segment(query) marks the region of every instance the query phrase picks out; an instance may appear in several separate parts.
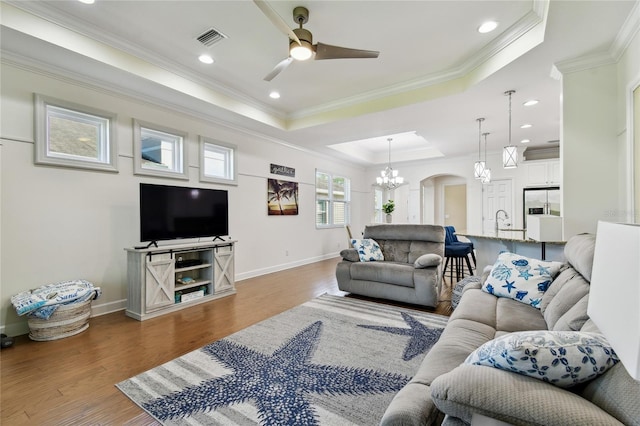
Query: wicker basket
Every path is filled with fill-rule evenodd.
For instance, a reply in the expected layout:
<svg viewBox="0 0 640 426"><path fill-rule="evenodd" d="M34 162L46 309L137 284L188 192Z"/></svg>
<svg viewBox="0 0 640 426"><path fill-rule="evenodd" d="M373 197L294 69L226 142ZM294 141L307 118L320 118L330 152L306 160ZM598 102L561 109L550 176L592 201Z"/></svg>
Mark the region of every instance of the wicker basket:
<svg viewBox="0 0 640 426"><path fill-rule="evenodd" d="M31 340L40 341L48 341L55 340L75 335L85 330L89 327L89 318L91 314L91 306L92 298L84 302L60 306L51 316L48 320L45 320L33 317L28 317L28 323L30 330L29 336Z"/></svg>

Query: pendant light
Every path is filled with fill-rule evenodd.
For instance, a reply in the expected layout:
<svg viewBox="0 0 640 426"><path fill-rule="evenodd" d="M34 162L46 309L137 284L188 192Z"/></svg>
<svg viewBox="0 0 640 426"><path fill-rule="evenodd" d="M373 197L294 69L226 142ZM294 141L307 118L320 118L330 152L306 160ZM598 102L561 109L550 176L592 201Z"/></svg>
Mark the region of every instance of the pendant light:
<svg viewBox="0 0 640 426"><path fill-rule="evenodd" d="M479 118L475 121L478 121L478 126L479 130L478 137L478 161L475 162L474 167L474 178L480 180L483 178L486 162L481 160L481 133L482 135L481 127L481 123L486 119L482 118Z"/></svg>
<svg viewBox="0 0 640 426"><path fill-rule="evenodd" d="M376 183L380 186L389 190L395 189L395 188L404 184L404 180L402 176L398 176L398 170L394 170L391 166L391 144L392 138L388 138L389 147L389 151L388 164L386 168L381 171L381 176L376 178Z"/></svg>
<svg viewBox="0 0 640 426"><path fill-rule="evenodd" d="M486 184L491 182L491 169L486 166L487 162L487 156L486 152L487 148L487 137L490 133L483 133L484 139L484 151L485 167L483 173L482 179L481 180L483 184Z"/></svg>
<svg viewBox="0 0 640 426"><path fill-rule="evenodd" d="M503 148L503 166L505 169L516 168L518 165L518 158L517 147L512 145L511 140L511 118L512 109L511 105L512 94L515 93L515 90L507 90L504 94L509 96L509 145Z"/></svg>

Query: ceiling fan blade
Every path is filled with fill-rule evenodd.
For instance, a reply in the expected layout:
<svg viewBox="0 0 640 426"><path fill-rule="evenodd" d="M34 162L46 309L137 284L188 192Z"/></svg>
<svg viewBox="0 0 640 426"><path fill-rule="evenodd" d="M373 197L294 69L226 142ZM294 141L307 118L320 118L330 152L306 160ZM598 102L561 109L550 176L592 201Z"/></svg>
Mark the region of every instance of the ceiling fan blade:
<svg viewBox="0 0 640 426"><path fill-rule="evenodd" d="M292 40L296 41L299 45L303 45L302 44L297 36L289 26L266 1L260 0L254 0L254 2L267 17L279 30L285 34Z"/></svg>
<svg viewBox="0 0 640 426"><path fill-rule="evenodd" d="M380 55L378 51L354 49L337 46L329 45L321 43L317 43L314 47L316 53L315 60L334 59L361 58L376 58Z"/></svg>
<svg viewBox="0 0 640 426"><path fill-rule="evenodd" d="M270 73L266 76L264 78L265 81L270 81L283 71L293 62L293 57L289 57L278 63Z"/></svg>

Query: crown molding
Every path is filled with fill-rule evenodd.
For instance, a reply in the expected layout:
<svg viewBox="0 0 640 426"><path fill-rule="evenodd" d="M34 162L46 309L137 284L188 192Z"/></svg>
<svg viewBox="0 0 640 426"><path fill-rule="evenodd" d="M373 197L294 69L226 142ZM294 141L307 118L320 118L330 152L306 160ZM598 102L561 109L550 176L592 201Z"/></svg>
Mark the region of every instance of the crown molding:
<svg viewBox="0 0 640 426"><path fill-rule="evenodd" d="M238 125L203 112L203 108L189 96L184 96L185 103L178 103L175 96L157 96L123 87L119 85L62 68L0 48L0 63L80 87L120 98L129 101L146 103L155 107L182 114L191 118L198 119L213 125L246 135L254 139L258 139L311 155L347 165L358 167L362 166L354 161L350 161L296 145L275 137L253 130ZM155 91L154 94L163 94L165 91Z"/></svg>
<svg viewBox="0 0 640 426"><path fill-rule="evenodd" d="M636 1L634 6L617 35L610 49L612 57L618 62L626 50L633 39L640 30L640 1Z"/></svg>
<svg viewBox="0 0 640 426"><path fill-rule="evenodd" d="M555 68L563 74L567 74L586 70L603 66L615 64L616 60L612 56L609 51L604 52L598 52L583 56L562 61L555 64Z"/></svg>
<svg viewBox="0 0 640 426"><path fill-rule="evenodd" d="M596 52L586 55L558 62L554 66L563 74L567 74L618 63L635 36L640 30L640 2L636 1L635 5L622 26L616 37L609 47L607 51Z"/></svg>
<svg viewBox="0 0 640 426"><path fill-rule="evenodd" d="M518 21L504 32L491 43L485 46L462 63L447 70L427 75L421 77L357 95L305 109L289 114L287 118L291 121L315 115L329 112L334 110L372 101L379 99L449 82L464 77L484 63L488 61L545 20L546 14L548 10L549 0L534 0L532 9Z"/></svg>
<svg viewBox="0 0 640 426"><path fill-rule="evenodd" d="M286 120L286 114L275 108L243 93L204 77L191 71L177 62L158 57L130 40L126 40L104 32L95 27L77 19L50 6L46 1L30 2L11 0L2 1L25 12L50 22L64 29L104 44L143 60L157 67L185 78L208 89L224 95L236 101L260 110L266 114L274 116L282 120Z"/></svg>

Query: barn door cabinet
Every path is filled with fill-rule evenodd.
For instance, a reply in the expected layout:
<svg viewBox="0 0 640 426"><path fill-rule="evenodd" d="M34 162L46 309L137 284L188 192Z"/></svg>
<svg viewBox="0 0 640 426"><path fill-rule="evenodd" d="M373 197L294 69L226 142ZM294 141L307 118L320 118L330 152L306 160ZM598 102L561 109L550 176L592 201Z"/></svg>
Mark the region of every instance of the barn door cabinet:
<svg viewBox="0 0 640 426"><path fill-rule="evenodd" d="M230 295L235 293L234 266L234 253L235 241L215 242L165 246L141 249L127 248L127 263L128 291L126 315L141 321L211 300Z"/></svg>

